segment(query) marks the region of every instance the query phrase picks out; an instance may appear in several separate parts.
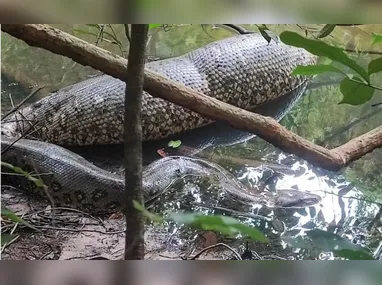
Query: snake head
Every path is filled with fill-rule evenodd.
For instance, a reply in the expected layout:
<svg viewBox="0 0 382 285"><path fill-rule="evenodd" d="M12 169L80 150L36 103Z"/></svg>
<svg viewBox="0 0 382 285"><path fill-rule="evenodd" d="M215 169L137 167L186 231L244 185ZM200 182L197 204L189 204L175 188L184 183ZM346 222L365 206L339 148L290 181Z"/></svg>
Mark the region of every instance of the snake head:
<svg viewBox="0 0 382 285"><path fill-rule="evenodd" d="M295 190L279 190L278 192L277 190L275 205L276 207L285 208L300 208L313 206L321 202L322 198L318 195L311 193Z"/></svg>

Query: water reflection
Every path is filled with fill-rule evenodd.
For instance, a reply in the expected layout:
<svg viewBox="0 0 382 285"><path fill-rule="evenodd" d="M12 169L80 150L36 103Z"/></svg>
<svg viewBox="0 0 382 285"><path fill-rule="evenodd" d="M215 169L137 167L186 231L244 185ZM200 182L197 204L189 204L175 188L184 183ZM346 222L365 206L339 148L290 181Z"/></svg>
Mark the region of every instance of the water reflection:
<svg viewBox="0 0 382 285"><path fill-rule="evenodd" d="M223 166L250 189L260 186L263 191L275 191L285 189L294 189L316 193L322 197L321 203L312 207L297 209L273 209L260 205L251 205L239 203L226 195L214 182L204 177L187 177L180 180L152 206L152 210L164 214L174 211L199 211L207 214L211 213L231 215L241 219L244 223L258 227L273 239L272 248L264 246L264 255L273 252L280 254L280 249L287 249L285 256L289 255L292 251L279 237L292 237L303 236L307 230L317 228L340 234L356 243L365 244L375 251L379 247L382 230L379 205L365 200L362 186L376 189L380 188L377 179L380 174L380 152L376 151L368 158L363 158L345 171L346 176L317 169L295 157L281 152L250 134L237 131L217 122L214 126L205 128L181 137L177 136L172 137L182 141L182 150L187 148L186 155L201 155L200 150L205 149L207 154L221 159L216 162ZM330 146L338 145L381 124L382 120L381 113L361 121L356 127L353 126L338 134L332 130L346 126L354 120L376 110L368 104L355 107L337 104L341 99L338 86L338 79L328 75L315 85L321 87L310 90L281 122L286 126L298 134L312 141L328 138ZM12 61L20 57L10 54L4 54L4 62L8 62L8 68L15 66L14 70L22 70L17 78L34 77L49 83L45 75L55 76L54 88L63 82L60 67L69 66L63 71L72 77L64 85L78 81L79 74L83 77L95 70L90 71L78 66L78 70L68 72L72 62L39 49L37 54L35 49L26 47L24 52L34 53L34 57L28 54L22 60ZM213 40L199 31L187 33L175 29L170 34L160 33L156 35L161 41L151 41L150 45L160 56L167 55L166 50L179 54ZM118 173L122 173L123 146L73 149L100 166ZM7 75L13 73L8 69L4 69L8 74L2 73L1 112L10 108L9 93L17 103L31 91ZM168 225L168 232L173 236L171 240L173 244L186 245L197 233L192 231L184 231L174 225ZM167 146L169 138L153 144L144 144L146 164L160 157L156 151ZM292 250L295 254L294 258L312 258L332 259L331 253L309 252L305 250ZM367 34L353 29L349 39L368 37L359 44L367 45L369 39ZM17 51L16 47L20 42L7 37L8 51ZM358 60L365 63L373 59L363 54ZM31 72L31 68L24 70L20 67L27 63L38 70ZM380 102L381 92L376 92L374 103ZM276 115L268 113L272 108L263 107L263 114ZM261 252L261 246L256 244L256 250ZM183 34L188 34L188 40L184 41ZM208 134L214 139L206 140ZM226 136L221 136L225 131L230 136ZM189 149L198 149L193 154ZM63 65L60 61L69 61ZM238 245L244 243L239 239Z"/></svg>

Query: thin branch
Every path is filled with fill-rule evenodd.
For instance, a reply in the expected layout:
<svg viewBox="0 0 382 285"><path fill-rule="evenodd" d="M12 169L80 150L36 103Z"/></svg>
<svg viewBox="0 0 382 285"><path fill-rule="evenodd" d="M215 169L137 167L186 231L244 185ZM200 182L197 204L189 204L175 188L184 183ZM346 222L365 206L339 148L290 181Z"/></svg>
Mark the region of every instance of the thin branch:
<svg viewBox="0 0 382 285"><path fill-rule="evenodd" d="M38 92L45 87L43 86L41 86L39 87L33 91L17 105L14 107L7 113L1 118L1 122L2 121L7 117L15 112L27 101Z"/></svg>
<svg viewBox="0 0 382 285"><path fill-rule="evenodd" d="M202 250L193 257L187 260L195 260L199 257L205 252L218 247L224 247L228 249L234 254L237 259L238 260L242 260L242 259L239 253L234 249L228 245L224 243L219 243L212 245L202 249Z"/></svg>
<svg viewBox="0 0 382 285"><path fill-rule="evenodd" d="M356 50L348 48L343 48L343 51L354 53L372 54L381 55L382 55L382 52L378 51L368 50Z"/></svg>
<svg viewBox="0 0 382 285"><path fill-rule="evenodd" d="M382 87L375 86L369 83L366 83L362 81L356 80L352 78L349 78L349 80L363 85L370 87L376 90L382 91Z"/></svg>
<svg viewBox="0 0 382 285"><path fill-rule="evenodd" d="M317 144L322 146L326 143L331 140L335 137L349 130L353 127L361 122L370 118L376 115L381 112L382 112L382 109L378 109L363 116L353 121L347 125L343 127L341 127L334 131L329 135L323 139L316 142Z"/></svg>
<svg viewBox="0 0 382 285"><path fill-rule="evenodd" d="M317 166L330 170L339 170L368 153L382 146L382 126L352 140L346 144L332 150L316 145L284 128L274 119L246 111L200 93L150 70L145 69L144 89L153 96L164 99L198 113L207 118L226 121L232 126L238 129L256 134L260 137L286 152L294 154ZM84 65L89 65L123 81L127 81L127 60L110 52L102 49L61 31L45 25L25 24L2 24L1 29L5 32L24 41L32 46L42 47L52 52L66 56Z"/></svg>
<svg viewBox="0 0 382 285"><path fill-rule="evenodd" d="M230 28L234 30L240 34L251 34L255 32L251 31L250 31L240 26L233 24L222 24L222 25Z"/></svg>

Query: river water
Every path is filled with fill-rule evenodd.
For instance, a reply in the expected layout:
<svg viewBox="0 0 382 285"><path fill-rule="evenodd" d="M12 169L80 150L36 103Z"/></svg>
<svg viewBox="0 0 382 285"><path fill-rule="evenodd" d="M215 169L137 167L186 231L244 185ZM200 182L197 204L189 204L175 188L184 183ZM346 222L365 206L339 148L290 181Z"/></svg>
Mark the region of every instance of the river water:
<svg viewBox="0 0 382 285"><path fill-rule="evenodd" d="M378 214L381 210L378 202L382 202L382 172L381 168L382 149L377 149L338 173L328 172L313 166L295 156L283 152L255 136L243 142L229 146L210 146L203 151L213 156L215 161L232 173L244 184L251 189L261 184L265 192L287 189L294 189L316 193L322 197L322 202L316 206L298 209L269 209L260 205L243 205L235 204L224 196L217 185L201 177L186 178L178 182L155 203L151 210L163 214L181 211L199 211L204 213L227 214L238 218L248 225L256 226L265 233L273 241L268 245L250 243L250 249L254 250L261 256L275 255L285 258L308 259L332 259L333 255L329 252L318 250L313 245L308 249L293 249L287 246L299 237L304 237L307 231L317 229L338 234L354 243L368 247L372 254L381 246L382 224ZM341 79L328 75L317 77L307 88L303 96L281 122L286 127L301 136L327 147L335 147L382 124L382 110L370 105L382 101L381 91L376 93L372 101L360 106L351 106L338 103L341 99L338 83ZM2 105L2 112L10 108L10 96L16 105L31 91L31 87L42 84L48 86L41 96L46 96L48 92L81 80L90 74L96 74L94 70L76 65L71 61L42 50L29 47L21 42L3 34L1 93ZM168 57L180 54L214 40L231 34L223 30L205 32L199 27L187 26L174 29L167 32L162 31L153 33L149 43L149 53L154 56ZM344 29L334 34L335 38L330 41L346 42L348 47L370 47L370 35L373 30L365 30ZM168 229L173 235L170 246L179 247L189 244L196 231L185 230L174 225L168 225ZM145 156L150 160L160 157L157 151L163 147L168 151L177 151L166 146L166 141L154 144L145 144ZM374 57L369 55L356 55L355 59L364 66ZM104 47L116 52L120 52L118 47L105 43ZM187 147L187 142L193 140L192 133L190 139L182 137L182 147ZM243 246L245 242L244 238L232 242L237 246ZM377 86L382 81L382 77L376 75L373 79ZM113 153L120 157L122 150L119 146ZM72 26L59 26L70 33ZM90 41L91 36L86 34L82 37ZM281 27L275 26L275 31Z"/></svg>

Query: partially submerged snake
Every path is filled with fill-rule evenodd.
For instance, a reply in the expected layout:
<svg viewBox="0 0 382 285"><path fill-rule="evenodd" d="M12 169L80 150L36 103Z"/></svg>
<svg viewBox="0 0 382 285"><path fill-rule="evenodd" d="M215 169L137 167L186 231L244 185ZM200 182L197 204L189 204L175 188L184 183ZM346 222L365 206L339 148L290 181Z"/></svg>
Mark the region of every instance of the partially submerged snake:
<svg viewBox="0 0 382 285"><path fill-rule="evenodd" d="M53 173L52 178L48 183L57 204L85 208L92 212L114 210L122 205L124 184L121 178L95 166L76 154L53 144L68 145L83 145L123 143L124 82L107 75L102 75L64 88L8 117L2 123L2 133L8 136L17 136L27 131L32 125L39 130L32 135L47 142L39 142L22 139L3 154L2 160L39 173ZM258 106L282 96L306 83L307 78L289 75L297 65L308 65L315 62L315 57L304 50L273 42L268 44L259 33L237 36L218 41L179 57L148 63L146 67L207 95L239 107L250 110ZM142 105L143 113L142 121L143 139L148 140L164 138L169 135L197 128L213 121L198 114L144 92ZM257 202L268 200L258 194L248 194L225 170L205 161L183 157L161 159L144 170L144 190L148 196L167 186L150 170L158 168L168 170L167 176L162 179L173 179L174 169L182 169L186 172L191 170L200 174L210 173L220 176L220 181L227 193L235 195L240 199L248 199ZM317 202L318 196L304 193L309 200ZM16 176L4 176L3 179L15 183ZM10 143L9 139L2 137L2 148ZM277 202L269 196L269 203L276 207ZM279 195L297 195L297 190ZM40 190L34 189L41 194Z"/></svg>
<svg viewBox="0 0 382 285"><path fill-rule="evenodd" d="M75 207L96 214L102 214L122 209L124 198L124 179L120 176L104 170L89 162L80 156L59 146L41 141L23 139L12 145L12 151L6 151L3 155L2 160L15 165L22 165L25 171L36 174L35 177L40 177L48 187L49 195L45 193L46 189L39 187L21 175L15 175L11 170L3 168L2 184L15 185L22 189L54 201L57 206L64 206ZM144 168L142 179L144 196L146 201L157 195L169 187L174 181L187 175L205 176L214 178L225 193L240 202L261 204L273 207L304 207L313 205L320 201L319 196L294 190L288 190L278 191L276 195L266 192L262 194L250 191L230 173L216 164L201 159L179 156L170 156L156 161ZM1 137L1 148L9 147L14 140L6 137Z"/></svg>

